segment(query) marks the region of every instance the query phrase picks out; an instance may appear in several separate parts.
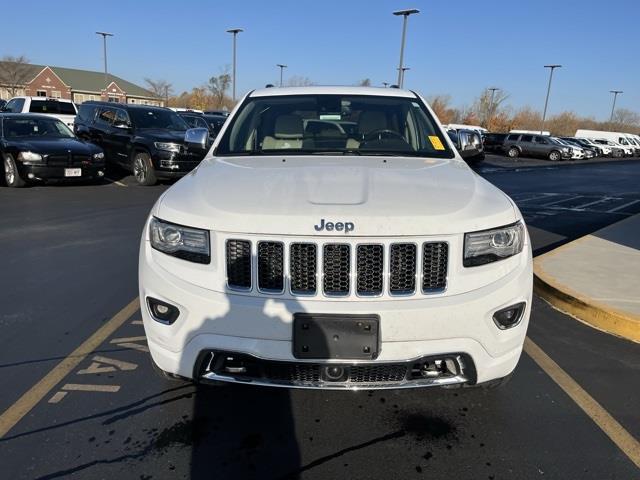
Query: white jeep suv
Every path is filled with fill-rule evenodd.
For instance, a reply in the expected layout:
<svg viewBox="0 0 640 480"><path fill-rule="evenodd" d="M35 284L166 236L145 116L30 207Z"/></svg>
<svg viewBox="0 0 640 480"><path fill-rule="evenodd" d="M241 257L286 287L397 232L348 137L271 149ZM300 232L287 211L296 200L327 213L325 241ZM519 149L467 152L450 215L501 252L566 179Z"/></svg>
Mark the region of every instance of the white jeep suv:
<svg viewBox="0 0 640 480"><path fill-rule="evenodd" d="M304 388L361 389L418 387L438 385L498 383L514 370L521 354L531 309L532 263L530 243L521 213L511 199L472 171L463 161L422 97L405 90L355 87L304 87L300 88L269 88L250 92L235 109L204 161L193 171L167 190L154 205L143 232L139 260L139 285L142 315L152 359L161 372L205 382L217 381Z"/></svg>

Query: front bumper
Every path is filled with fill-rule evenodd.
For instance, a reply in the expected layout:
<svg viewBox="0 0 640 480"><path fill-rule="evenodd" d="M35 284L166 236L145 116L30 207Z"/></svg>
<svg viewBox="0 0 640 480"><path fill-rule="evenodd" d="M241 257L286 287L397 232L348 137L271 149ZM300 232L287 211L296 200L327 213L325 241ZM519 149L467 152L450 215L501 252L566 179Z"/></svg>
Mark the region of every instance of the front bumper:
<svg viewBox="0 0 640 480"><path fill-rule="evenodd" d="M348 365L382 365L399 362L410 362L423 357L461 355L467 357L467 374L453 384L483 382L506 376L515 368L521 353L531 309L532 281L531 251L528 245L521 254L507 260L513 262L513 269L500 279L480 288L461 294L422 298L340 301L312 298L278 298L266 296L251 296L210 290L184 281L155 262L149 244L143 240L139 268L141 310L149 347L154 361L162 370L188 378L202 378L202 356L214 351L250 355L262 360L303 363L308 361L294 358L292 351L293 314L300 312L337 314L377 314L380 318L381 343L379 355L374 361L347 361ZM507 330L498 330L492 318L494 312L519 302L526 302L526 309L519 324ZM162 324L151 317L146 301L149 296L177 306L181 312L179 318L171 325ZM315 388L346 388L329 381L306 387ZM345 361L310 359L310 363L345 365ZM392 385L369 385L365 388L396 388L406 386L396 383ZM227 378L209 378L230 381L244 381L227 375ZM437 383L424 382L410 386L424 386Z"/></svg>
<svg viewBox="0 0 640 480"><path fill-rule="evenodd" d="M198 166L205 154L200 155L176 153L172 152L158 150L152 158L157 178L166 179L181 178Z"/></svg>
<svg viewBox="0 0 640 480"><path fill-rule="evenodd" d="M21 176L24 180L57 180L76 181L90 179L94 179L103 177L105 170L104 164L95 164L79 166L70 166L66 167L62 166L36 165L27 165L21 164L17 166ZM81 176L69 177L65 176L65 169L81 169Z"/></svg>

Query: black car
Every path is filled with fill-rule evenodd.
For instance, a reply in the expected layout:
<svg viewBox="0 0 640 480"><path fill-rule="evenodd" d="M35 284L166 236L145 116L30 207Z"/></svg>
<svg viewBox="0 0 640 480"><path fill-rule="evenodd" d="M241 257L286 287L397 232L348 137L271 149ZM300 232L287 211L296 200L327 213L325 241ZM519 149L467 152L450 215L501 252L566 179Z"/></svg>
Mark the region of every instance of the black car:
<svg viewBox="0 0 640 480"><path fill-rule="evenodd" d="M575 138L571 137L561 137L561 139L573 146L581 148L585 151L585 158L594 158L601 155L602 150L597 147L592 146L582 142Z"/></svg>
<svg viewBox="0 0 640 480"><path fill-rule="evenodd" d="M503 149L502 148L505 140L508 135L507 133L486 133L484 136L484 147L486 152L502 153Z"/></svg>
<svg viewBox="0 0 640 480"><path fill-rule="evenodd" d="M201 114L196 112L182 111L178 111L178 115L188 124L190 128L208 128L211 140L215 139L227 119L227 116L208 114Z"/></svg>
<svg viewBox="0 0 640 480"><path fill-rule="evenodd" d="M23 187L27 182L51 180L75 180L100 179L104 174L105 162L103 150L97 146L78 139L63 122L52 116L26 113L20 114L0 113L0 154L3 160L6 184L10 187Z"/></svg>
<svg viewBox="0 0 640 480"><path fill-rule="evenodd" d="M104 148L107 163L120 166L132 172L140 185L154 185L158 179L178 178L184 176L199 164L206 154L208 143L205 135L203 144L197 145L185 142L185 136L189 128L186 122L175 112L167 108L138 105L120 104L89 101L81 104L74 125L74 130L79 137L86 139Z"/></svg>

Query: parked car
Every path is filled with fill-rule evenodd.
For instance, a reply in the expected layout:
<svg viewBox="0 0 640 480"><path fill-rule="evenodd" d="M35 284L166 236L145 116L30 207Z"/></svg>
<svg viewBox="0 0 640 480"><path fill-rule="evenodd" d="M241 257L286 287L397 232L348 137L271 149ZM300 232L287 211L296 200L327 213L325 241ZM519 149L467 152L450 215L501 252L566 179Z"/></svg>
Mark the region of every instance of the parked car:
<svg viewBox="0 0 640 480"><path fill-rule="evenodd" d="M485 158L484 148L480 134L476 131L465 129L450 129L446 132L462 158L470 165L476 166L483 162Z"/></svg>
<svg viewBox="0 0 640 480"><path fill-rule="evenodd" d="M628 154L625 150L621 145L609 140L603 139L593 139L592 141L597 144L609 147L611 150L611 156L616 158L620 158L625 156Z"/></svg>
<svg viewBox="0 0 640 480"><path fill-rule="evenodd" d="M191 129L197 131L190 133L196 135L199 130L206 132L204 143L200 145L186 142L186 137L191 131L185 121L175 112L167 108L136 105L89 101L81 104L74 130L78 136L103 147L108 164L118 165L132 172L140 185L154 185L158 179L179 178L191 171L198 165L206 153L208 132L203 129Z"/></svg>
<svg viewBox="0 0 640 480"><path fill-rule="evenodd" d="M503 153L503 148L504 142L508 134L504 133L486 133L484 137L484 148L486 152L499 153Z"/></svg>
<svg viewBox="0 0 640 480"><path fill-rule="evenodd" d="M573 148L582 150L584 154L582 158L590 159L598 156L598 151L594 148L584 146L574 139L570 137L562 137L559 139ZM576 157L571 157L574 158Z"/></svg>
<svg viewBox="0 0 640 480"><path fill-rule="evenodd" d="M594 140L606 140L613 143L609 145L618 148L622 148L625 156L633 156L635 153L634 145L630 141L628 134L620 132L602 131L583 129L578 129L576 132L576 137L588 138Z"/></svg>
<svg viewBox="0 0 640 480"><path fill-rule="evenodd" d="M245 96L200 167L167 190L151 209L140 242L139 285L141 313L151 356L158 372L204 382L234 382L243 384L344 390L423 387L459 384L502 384L518 364L526 334L532 300L532 267L531 244L522 215L511 198L468 168L420 95L406 90L357 87L301 87L256 89ZM353 136L333 129L334 144L327 148L305 136L304 119L358 122Z"/></svg>
<svg viewBox="0 0 640 480"><path fill-rule="evenodd" d="M598 145L591 141L587 139L578 138L570 137L565 137L565 139L570 140L576 143L586 149L590 149L594 151L596 157L607 156L611 154L610 148L602 145Z"/></svg>
<svg viewBox="0 0 640 480"><path fill-rule="evenodd" d="M554 141L564 146L571 148L571 159L585 159L586 154L583 148L577 145L572 144L560 138L556 137L551 137L553 141Z"/></svg>
<svg viewBox="0 0 640 480"><path fill-rule="evenodd" d="M222 116L227 117L230 115L230 112L226 110L206 110L205 109L204 114L211 115L218 115Z"/></svg>
<svg viewBox="0 0 640 480"><path fill-rule="evenodd" d="M20 96L22 97L14 97L7 102L2 109L3 112L17 113L34 113L50 115L64 122L72 130L77 112L77 107L71 100L45 97Z"/></svg>
<svg viewBox="0 0 640 480"><path fill-rule="evenodd" d="M28 182L52 180L76 180L99 179L103 177L105 165L104 153L99 147L76 138L72 131L61 120L45 115L0 113L0 153L2 157L6 184L10 187L22 187Z"/></svg>
<svg viewBox="0 0 640 480"><path fill-rule="evenodd" d="M184 111L177 111L178 115L182 117L191 128L207 128L209 131L209 135L212 142L215 139L228 117L219 115L205 114L201 114Z"/></svg>
<svg viewBox="0 0 640 480"><path fill-rule="evenodd" d="M571 147L563 145L555 141L553 137L540 135L522 134L513 133L508 135L503 144L503 150L509 157L514 158L521 156L544 158L554 161L566 159L570 159L572 155Z"/></svg>

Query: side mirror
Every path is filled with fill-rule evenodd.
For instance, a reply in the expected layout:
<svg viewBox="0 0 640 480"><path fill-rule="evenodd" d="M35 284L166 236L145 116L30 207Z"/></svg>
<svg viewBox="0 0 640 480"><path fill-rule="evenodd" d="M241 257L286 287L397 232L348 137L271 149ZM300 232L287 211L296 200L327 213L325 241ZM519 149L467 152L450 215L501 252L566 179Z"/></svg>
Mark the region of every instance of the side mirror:
<svg viewBox="0 0 640 480"><path fill-rule="evenodd" d="M186 131L184 140L187 147L192 148L198 148L202 150L206 149L209 136L209 131L205 128L191 128Z"/></svg>

